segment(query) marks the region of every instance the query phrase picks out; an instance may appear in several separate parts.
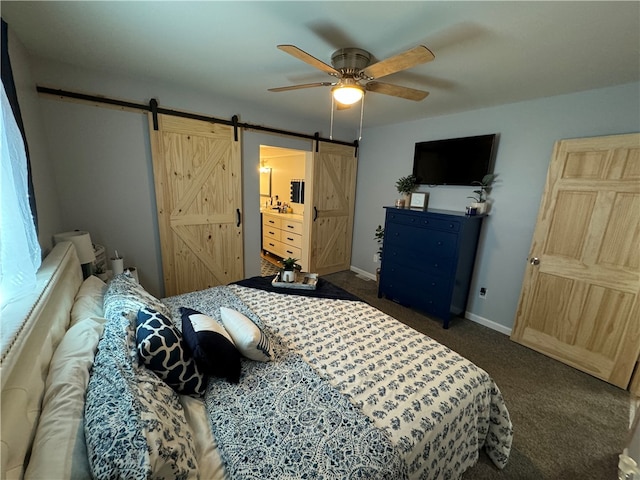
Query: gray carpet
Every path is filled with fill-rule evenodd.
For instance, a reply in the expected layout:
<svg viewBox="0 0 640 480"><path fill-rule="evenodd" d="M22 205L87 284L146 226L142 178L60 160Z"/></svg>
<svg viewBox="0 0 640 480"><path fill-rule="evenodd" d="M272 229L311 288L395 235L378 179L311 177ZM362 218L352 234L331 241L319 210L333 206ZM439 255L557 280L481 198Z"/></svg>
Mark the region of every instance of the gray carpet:
<svg viewBox="0 0 640 480"><path fill-rule="evenodd" d="M488 457L482 454L477 464L465 474L464 479L503 479L604 480L617 478L618 454L622 452L629 420L629 394L624 391L511 341L507 336L465 319L453 319L448 330L442 329L442 323L385 299L378 299L376 283L357 276L351 271L322 276L327 280L358 296L370 304L451 348L480 366L494 378L505 398L514 427L514 440L509 463L503 471L497 470Z"/></svg>

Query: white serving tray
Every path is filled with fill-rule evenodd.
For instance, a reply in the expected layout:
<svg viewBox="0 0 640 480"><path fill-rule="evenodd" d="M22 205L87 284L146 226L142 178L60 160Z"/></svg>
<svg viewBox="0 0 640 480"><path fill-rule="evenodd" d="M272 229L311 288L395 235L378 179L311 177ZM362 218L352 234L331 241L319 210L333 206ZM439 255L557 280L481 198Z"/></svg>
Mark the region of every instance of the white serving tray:
<svg viewBox="0 0 640 480"><path fill-rule="evenodd" d="M294 289L298 289L315 290L317 285L318 278L318 274L313 273L301 272L297 272L295 276L295 282L284 282L280 281L280 273L277 274L272 281L272 286L277 287L289 288Z"/></svg>

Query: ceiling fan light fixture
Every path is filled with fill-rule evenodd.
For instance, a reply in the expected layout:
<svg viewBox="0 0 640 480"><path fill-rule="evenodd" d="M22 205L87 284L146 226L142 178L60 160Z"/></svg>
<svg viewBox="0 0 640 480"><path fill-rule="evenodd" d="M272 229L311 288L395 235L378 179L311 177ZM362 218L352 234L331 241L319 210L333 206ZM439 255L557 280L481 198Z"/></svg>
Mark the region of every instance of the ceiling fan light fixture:
<svg viewBox="0 0 640 480"><path fill-rule="evenodd" d="M351 105L361 100L365 93L364 88L358 85L339 85L332 88L332 94L335 100L339 103L345 105Z"/></svg>

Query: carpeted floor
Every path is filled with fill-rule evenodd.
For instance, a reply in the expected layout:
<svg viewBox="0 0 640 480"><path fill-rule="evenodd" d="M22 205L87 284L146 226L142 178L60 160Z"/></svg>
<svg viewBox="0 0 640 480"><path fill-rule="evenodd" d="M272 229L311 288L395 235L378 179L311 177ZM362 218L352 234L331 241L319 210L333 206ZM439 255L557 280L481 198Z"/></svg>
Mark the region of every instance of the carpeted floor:
<svg viewBox="0 0 640 480"><path fill-rule="evenodd" d="M497 470L488 457L482 454L477 464L465 474L464 479L557 480L604 480L617 478L618 454L622 452L629 419L629 393L513 342L505 335L465 319L453 319L448 330L443 329L440 322L385 299L378 299L376 281L363 279L352 272L347 271L323 276L327 280L354 294L377 308L446 345L472 361L489 373L496 381L506 401L514 427L514 439L509 463L503 471Z"/></svg>

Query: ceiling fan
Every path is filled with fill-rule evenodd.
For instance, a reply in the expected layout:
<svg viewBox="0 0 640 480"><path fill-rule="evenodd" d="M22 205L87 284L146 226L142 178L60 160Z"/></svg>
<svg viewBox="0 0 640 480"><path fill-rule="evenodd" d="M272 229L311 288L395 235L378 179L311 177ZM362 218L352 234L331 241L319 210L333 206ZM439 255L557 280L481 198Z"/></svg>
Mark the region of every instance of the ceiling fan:
<svg viewBox="0 0 640 480"><path fill-rule="evenodd" d="M337 78L336 82L320 82L273 88L267 90L274 92L279 92L306 88L330 86L334 98L339 105L348 106L353 104L360 100L367 91L389 95L415 101L420 101L427 97L428 92L403 86L375 81L376 79L434 60L434 54L424 46L420 45L401 53L370 65L372 55L365 50L357 48L342 48L334 52L331 57L331 66L293 45L278 45L277 48L312 66Z"/></svg>

